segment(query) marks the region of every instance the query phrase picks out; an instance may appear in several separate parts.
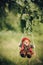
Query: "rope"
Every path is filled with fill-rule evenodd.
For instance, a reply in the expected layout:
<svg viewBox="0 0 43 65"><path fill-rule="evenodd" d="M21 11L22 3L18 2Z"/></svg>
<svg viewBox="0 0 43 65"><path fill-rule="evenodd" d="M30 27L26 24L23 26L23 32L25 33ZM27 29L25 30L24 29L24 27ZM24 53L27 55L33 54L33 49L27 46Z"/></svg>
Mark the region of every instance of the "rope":
<svg viewBox="0 0 43 65"><path fill-rule="evenodd" d="M34 38L33 33L32 35L32 41L35 49Z"/></svg>
<svg viewBox="0 0 43 65"><path fill-rule="evenodd" d="M34 48L34 54L35 52L35 48L34 39L33 32L32 34L32 40Z"/></svg>

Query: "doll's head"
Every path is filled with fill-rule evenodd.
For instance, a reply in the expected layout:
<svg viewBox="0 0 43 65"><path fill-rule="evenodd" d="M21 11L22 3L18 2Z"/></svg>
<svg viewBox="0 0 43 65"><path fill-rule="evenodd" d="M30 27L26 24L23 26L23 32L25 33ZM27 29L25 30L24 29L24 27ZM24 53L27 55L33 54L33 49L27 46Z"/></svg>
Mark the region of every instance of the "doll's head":
<svg viewBox="0 0 43 65"><path fill-rule="evenodd" d="M28 38L23 38L22 40L22 44L25 44L26 46L30 45L30 39Z"/></svg>

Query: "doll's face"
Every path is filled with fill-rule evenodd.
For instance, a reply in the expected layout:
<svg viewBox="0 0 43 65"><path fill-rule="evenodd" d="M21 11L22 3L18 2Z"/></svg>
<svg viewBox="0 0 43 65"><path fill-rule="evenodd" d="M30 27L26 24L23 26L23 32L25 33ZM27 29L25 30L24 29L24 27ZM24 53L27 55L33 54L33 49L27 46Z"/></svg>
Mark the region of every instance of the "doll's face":
<svg viewBox="0 0 43 65"><path fill-rule="evenodd" d="M31 43L27 40L26 40L22 43L25 44L27 46Z"/></svg>

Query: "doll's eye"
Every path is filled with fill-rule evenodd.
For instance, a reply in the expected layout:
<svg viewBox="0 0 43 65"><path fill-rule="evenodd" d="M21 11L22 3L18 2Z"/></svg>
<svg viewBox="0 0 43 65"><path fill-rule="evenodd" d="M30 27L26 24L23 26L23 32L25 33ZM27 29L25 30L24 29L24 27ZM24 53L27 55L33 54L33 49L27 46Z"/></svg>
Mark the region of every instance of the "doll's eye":
<svg viewBox="0 0 43 65"><path fill-rule="evenodd" d="M26 43L27 42L23 43L26 44Z"/></svg>

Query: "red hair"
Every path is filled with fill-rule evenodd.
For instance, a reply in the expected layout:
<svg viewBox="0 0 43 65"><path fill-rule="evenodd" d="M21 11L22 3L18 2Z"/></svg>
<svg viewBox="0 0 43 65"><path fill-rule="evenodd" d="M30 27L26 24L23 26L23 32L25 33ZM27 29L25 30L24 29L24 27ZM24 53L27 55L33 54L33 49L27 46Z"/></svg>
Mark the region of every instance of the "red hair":
<svg viewBox="0 0 43 65"><path fill-rule="evenodd" d="M30 39L25 37L25 38L22 39L22 44L25 40L29 40L27 41L31 42Z"/></svg>

